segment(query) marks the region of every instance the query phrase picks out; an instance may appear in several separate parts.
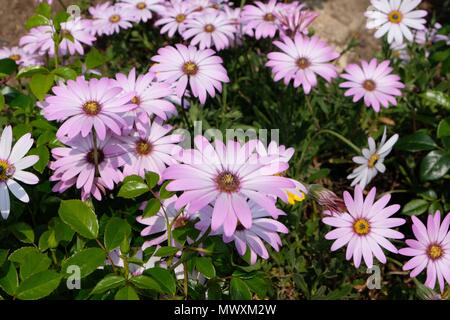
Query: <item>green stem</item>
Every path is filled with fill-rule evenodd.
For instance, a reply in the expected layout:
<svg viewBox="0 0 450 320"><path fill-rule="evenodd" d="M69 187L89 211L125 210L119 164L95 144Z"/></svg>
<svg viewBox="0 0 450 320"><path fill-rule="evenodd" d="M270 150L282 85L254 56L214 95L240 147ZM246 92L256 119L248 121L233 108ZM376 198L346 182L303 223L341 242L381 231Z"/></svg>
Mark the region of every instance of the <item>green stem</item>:
<svg viewBox="0 0 450 320"><path fill-rule="evenodd" d="M184 275L183 284L184 288L184 292L185 300L188 300L188 270L187 263L185 262L183 263Z"/></svg>

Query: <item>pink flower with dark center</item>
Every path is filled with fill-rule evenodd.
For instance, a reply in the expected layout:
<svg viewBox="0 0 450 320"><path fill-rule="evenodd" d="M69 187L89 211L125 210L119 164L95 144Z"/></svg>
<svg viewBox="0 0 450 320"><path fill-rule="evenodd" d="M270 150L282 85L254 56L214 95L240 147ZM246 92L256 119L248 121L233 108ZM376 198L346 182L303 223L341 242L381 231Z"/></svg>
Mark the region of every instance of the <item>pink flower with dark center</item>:
<svg viewBox="0 0 450 320"><path fill-rule="evenodd" d="M267 4L259 1L255 1L254 4L244 5L241 15L242 22L249 28L253 29L256 40L257 39L271 37L269 38L273 38L278 30L279 24L277 17L279 6L276 0L270 0Z"/></svg>
<svg viewBox="0 0 450 320"><path fill-rule="evenodd" d="M174 180L167 185L167 191L184 191L176 203L176 208L179 209L188 204L187 212L195 212L210 204L214 207L211 225L212 232L223 226L225 236L232 236L240 222L246 229L252 227L252 212L246 200L251 199L275 217L283 213L272 201L273 197L278 197L287 203L288 197L282 188L291 188L296 186L289 179L274 175L287 169L287 164L279 166L278 171L268 170L272 157L254 157L257 140L252 140L243 145L231 140L226 144L216 139L214 146L203 136L197 136L194 140L196 149L184 150L180 158L181 163L170 166L163 172L163 179Z"/></svg>
<svg viewBox="0 0 450 320"><path fill-rule="evenodd" d="M156 115L161 119L166 120L171 116L177 114L176 107L167 98L174 95L174 91L169 84L156 81L155 74L150 72L144 75L140 75L136 77L136 72L134 68L129 72L128 76L120 73L116 75L115 86L122 88L122 93L128 95L132 95L130 102L135 107L125 115L125 119L129 124L130 129L135 124L137 129L141 131L149 124L149 117Z"/></svg>
<svg viewBox="0 0 450 320"><path fill-rule="evenodd" d="M294 40L284 36L281 41L275 41L272 43L282 50L282 52L272 52L268 54L269 61L265 65L271 68L274 75L274 80L278 81L284 78L284 82L287 86L291 80L294 80L294 87L303 86L304 92L309 95L311 89L317 85L317 74L329 82L337 76L336 67L329 62L339 57L339 54L316 36L310 38L301 34L296 33Z"/></svg>
<svg viewBox="0 0 450 320"><path fill-rule="evenodd" d="M390 61L386 60L378 64L375 58L370 61L371 62L362 61L361 66L354 64L348 65L345 70L347 72L340 76L348 81L341 83L340 87L349 89L345 92L345 96L353 96L353 102L357 102L364 97L364 102L368 107L372 107L376 112L380 112L380 107L388 108L390 104L397 105L395 97L401 95L400 89L404 88L404 84L400 81L400 77L391 73L393 69L390 66Z"/></svg>
<svg viewBox="0 0 450 320"><path fill-rule="evenodd" d="M305 5L295 1L291 3L281 4L278 5L282 8L277 12L277 18L279 21L279 27L281 35L286 36L293 37L297 33L301 33L308 36L308 28L320 14L312 11L307 10Z"/></svg>
<svg viewBox="0 0 450 320"><path fill-rule="evenodd" d="M190 43L192 46L199 45L199 49L211 48L213 45L217 51L221 50L228 47L233 39L236 31L236 28L224 13L216 11L211 13L199 15L195 15L186 22L186 31L183 32L183 38L188 39L192 38Z"/></svg>
<svg viewBox="0 0 450 320"><path fill-rule="evenodd" d="M104 140L107 135L107 128L119 136L126 123L119 114L130 110L135 106L128 104L135 93L121 94L122 90L120 87L116 87L114 82L107 78L86 80L82 75L75 80L70 80L65 84L61 84L52 88L54 95L47 96L45 100L46 104L43 110L47 120L53 120L64 121L57 132L57 137L60 138L66 136L70 139L81 133L84 138L90 133L94 127L100 140Z"/></svg>
<svg viewBox="0 0 450 320"><path fill-rule="evenodd" d="M386 206L391 197L388 193L375 202L376 189L372 188L364 200L363 189L358 185L355 189L353 199L348 191L344 192L344 201L348 212L329 217L322 218L322 221L326 224L337 228L324 235L327 240L335 240L330 251L335 251L347 244L346 259L349 260L353 257L355 267L359 268L362 257L368 269L373 266L373 255L377 258L380 263L386 263L386 257L383 252L382 247L394 253L398 253L398 251L387 238L400 239L404 238L403 234L392 229L393 228L404 224L405 220L401 218L390 218L400 209L400 205L394 205Z"/></svg>
<svg viewBox="0 0 450 320"><path fill-rule="evenodd" d="M160 30L161 34L168 33L168 36L172 38L177 31L181 35L185 29L186 25L186 21L190 15L193 11L193 9L188 3L179 1L172 0L168 5L167 3L166 9L160 12L161 18L155 22L155 26L162 26Z"/></svg>
<svg viewBox="0 0 450 320"><path fill-rule="evenodd" d="M49 164L49 168L54 171L49 181L58 181L52 190L61 193L74 185L78 189L82 189L82 198L85 199L91 195L100 201L106 188L112 190L116 184L123 180L123 175L119 169L124 163L129 161L126 151L121 145L120 141L108 134L103 141L96 141L97 148L94 147L94 140L91 133L85 137L78 136L71 140L65 141L66 147L60 147L52 149L52 156L56 159Z"/></svg>
<svg viewBox="0 0 450 320"><path fill-rule="evenodd" d="M91 46L96 39L92 34L91 36L89 28L93 21L79 18L75 18L69 20L66 22L61 23L61 32L62 39L60 43L59 48L60 54L64 55L68 53L73 56L76 53L83 55L84 51L83 45Z"/></svg>
<svg viewBox="0 0 450 320"><path fill-rule="evenodd" d="M106 3L90 9L89 10L93 18L91 30L92 34L103 35L111 35L115 33L119 33L121 29L127 29L132 27L133 17L128 10L124 10L121 5L114 5L110 6L109 3Z"/></svg>
<svg viewBox="0 0 450 320"><path fill-rule="evenodd" d="M0 137L0 212L4 220L8 218L10 211L10 201L9 190L19 201L27 203L31 200L30 199L27 193L20 184L16 182L16 180L28 184L33 185L38 183L38 177L31 173L24 171L26 169L34 165L40 158L36 155L25 156L32 146L34 141L31 137L30 132L24 135L12 146L12 139L13 139L11 126L6 126L3 130Z"/></svg>
<svg viewBox="0 0 450 320"><path fill-rule="evenodd" d="M125 10L127 10L129 14L135 22L146 22L151 19L153 15L152 12L160 12L164 10L163 0L122 0L116 4L120 6Z"/></svg>
<svg viewBox="0 0 450 320"><path fill-rule="evenodd" d="M151 59L156 62L150 69L151 72L155 72L159 80L170 83L176 82L176 92L178 96L183 97L188 84L193 95L199 98L200 102L204 104L208 94L214 98L216 90L221 92L222 88L222 82L230 82L226 71L222 64L222 59L214 54L216 53L212 49L199 50L191 46L187 47L181 44L176 44L175 47L171 46L167 46L158 50L158 54Z"/></svg>
<svg viewBox="0 0 450 320"><path fill-rule="evenodd" d="M427 276L425 284L429 288L434 289L437 280L439 284L440 291L444 293L445 282L450 283L450 234L449 230L450 220L450 214L447 214L441 224L441 215L438 210L434 215L428 215L427 227L415 216L412 217L413 223L412 229L416 239L410 239L406 240L407 248L400 249L399 253L403 255L413 257L403 266L403 270L412 270L409 276L415 277L419 274L426 268L427 270Z"/></svg>
<svg viewBox="0 0 450 320"><path fill-rule="evenodd" d="M37 54L42 56L47 54L52 55L54 54L53 30L51 26L39 26L29 30L28 34L20 38L19 42L19 46L23 48L27 52L33 54Z"/></svg>
<svg viewBox="0 0 450 320"><path fill-rule="evenodd" d="M22 67L31 66L37 66L43 64L40 57L34 53L30 53L19 47L14 47L10 48L4 47L0 49L0 59L8 58L16 62L17 65Z"/></svg>
<svg viewBox="0 0 450 320"><path fill-rule="evenodd" d="M161 177L166 167L178 163L175 157L183 149L177 144L182 141L183 136L178 134L169 134L173 128L169 125L164 125L158 121L154 121L153 123L149 123L143 132L134 131L129 136L120 138L123 142L130 159L124 166L123 172L125 176L134 175L139 175L143 177L147 171L155 172Z"/></svg>

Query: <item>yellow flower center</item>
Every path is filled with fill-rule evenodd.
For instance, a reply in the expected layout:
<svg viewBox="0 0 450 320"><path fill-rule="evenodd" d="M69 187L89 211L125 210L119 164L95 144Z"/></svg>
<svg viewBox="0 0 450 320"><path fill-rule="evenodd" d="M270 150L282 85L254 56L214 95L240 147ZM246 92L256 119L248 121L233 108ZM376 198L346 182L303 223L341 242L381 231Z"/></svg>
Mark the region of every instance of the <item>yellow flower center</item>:
<svg viewBox="0 0 450 320"><path fill-rule="evenodd" d="M375 153L375 154L372 155L368 161L368 166L369 168L373 168L378 160L379 160L379 155Z"/></svg>
<svg viewBox="0 0 450 320"><path fill-rule="evenodd" d="M388 19L391 23L400 24L403 19L403 15L400 11L396 10L392 10L388 15Z"/></svg>
<svg viewBox="0 0 450 320"><path fill-rule="evenodd" d="M217 186L220 191L225 192L232 193L230 192L235 192L239 189L240 185L240 182L238 177L234 174L230 172L226 171L219 174L216 179Z"/></svg>
<svg viewBox="0 0 450 320"><path fill-rule="evenodd" d="M114 14L115 15L110 16L109 21L112 23L118 23L121 19L120 15Z"/></svg>
<svg viewBox="0 0 450 320"><path fill-rule="evenodd" d="M355 221L353 225L353 229L355 233L361 236L366 235L369 233L370 229L370 225L368 221L366 219L360 218Z"/></svg>
<svg viewBox="0 0 450 320"><path fill-rule="evenodd" d="M214 25L210 24L206 24L204 28L204 31L210 33L214 32L215 30L215 29Z"/></svg>
<svg viewBox="0 0 450 320"><path fill-rule="evenodd" d="M430 245L427 251L427 254L431 260L436 260L442 257L444 252L441 246L436 244L431 244L433 245Z"/></svg>
<svg viewBox="0 0 450 320"><path fill-rule="evenodd" d="M19 61L21 59L21 55L17 54L13 54L9 56L10 59L15 61Z"/></svg>
<svg viewBox="0 0 450 320"><path fill-rule="evenodd" d="M311 64L309 60L305 58L299 58L297 61L297 65L300 69L304 69L308 68Z"/></svg>
<svg viewBox="0 0 450 320"><path fill-rule="evenodd" d="M7 162L9 161L4 160L0 160L0 182L4 182L11 178L14 175L15 171L15 167L12 165Z"/></svg>
<svg viewBox="0 0 450 320"><path fill-rule="evenodd" d="M265 21L272 22L275 20L275 16L271 13L266 13L268 14L265 14L263 18Z"/></svg>
<svg viewBox="0 0 450 320"><path fill-rule="evenodd" d="M101 109L101 107L99 103L95 101L89 101L83 104L83 111L88 115L94 116L100 113Z"/></svg>
<svg viewBox="0 0 450 320"><path fill-rule="evenodd" d="M147 155L151 152L153 148L151 144L148 141L144 140L139 140L136 144L136 152L140 155Z"/></svg>
<svg viewBox="0 0 450 320"><path fill-rule="evenodd" d="M376 85L374 81L372 80L365 80L363 83L363 88L368 91L374 91L376 89Z"/></svg>
<svg viewBox="0 0 450 320"><path fill-rule="evenodd" d="M193 75L197 74L198 70L198 66L194 63L190 61L186 62L185 62L182 68L183 72L188 75Z"/></svg>
<svg viewBox="0 0 450 320"><path fill-rule="evenodd" d="M141 102L139 97L138 96L134 96L131 100L131 103L134 104L139 105L140 103Z"/></svg>
<svg viewBox="0 0 450 320"><path fill-rule="evenodd" d="M176 22L181 23L185 21L186 17L186 15L182 14L178 14L175 18Z"/></svg>
<svg viewBox="0 0 450 320"><path fill-rule="evenodd" d="M305 200L305 195L302 191L300 195L300 196L291 192L287 192L288 198L288 203L292 205L293 205L297 202L303 202L301 201Z"/></svg>
<svg viewBox="0 0 450 320"><path fill-rule="evenodd" d="M145 2L140 2L136 4L136 8L140 10L142 10L146 8L147 6Z"/></svg>

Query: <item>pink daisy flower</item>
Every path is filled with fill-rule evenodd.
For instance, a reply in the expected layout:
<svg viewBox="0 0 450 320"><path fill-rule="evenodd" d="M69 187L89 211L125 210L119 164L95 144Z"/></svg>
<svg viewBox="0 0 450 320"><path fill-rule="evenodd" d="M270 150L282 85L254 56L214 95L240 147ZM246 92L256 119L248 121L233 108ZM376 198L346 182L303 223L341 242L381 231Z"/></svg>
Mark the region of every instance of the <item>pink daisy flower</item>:
<svg viewBox="0 0 450 320"><path fill-rule="evenodd" d="M164 8L162 0L122 0L116 4L120 6L125 10L127 10L129 14L135 22L146 22L151 19L153 15L152 12L161 12Z"/></svg>
<svg viewBox="0 0 450 320"><path fill-rule="evenodd" d="M281 41L276 41L272 42L283 52L272 52L268 54L269 61L265 65L271 68L274 75L274 80L278 81L284 78L284 82L287 86L292 79L294 87L302 86L306 94L310 93L311 89L317 85L317 74L329 82L337 76L336 67L329 62L339 57L339 54L316 36L310 38L301 34L296 33L294 40L284 36Z"/></svg>
<svg viewBox="0 0 450 320"><path fill-rule="evenodd" d="M278 30L279 20L278 22L277 16L279 8L279 5L276 0L270 0L267 4L259 1L255 1L253 5L244 5L241 15L242 22L249 28L253 29L256 40L257 39L271 37L269 38L273 38Z"/></svg>
<svg viewBox="0 0 450 320"><path fill-rule="evenodd" d="M297 33L308 34L308 28L315 20L319 15L319 14L305 9L305 5L296 1L288 4L279 4L283 8L277 12L277 17L279 24L280 32L282 36L286 36L293 37Z"/></svg>
<svg viewBox="0 0 450 320"><path fill-rule="evenodd" d="M37 54L42 56L47 54L52 55L54 54L53 30L51 26L39 26L29 30L28 34L20 38L19 42L19 46L23 48L27 53Z"/></svg>
<svg viewBox="0 0 450 320"><path fill-rule="evenodd" d="M0 138L0 212L4 220L8 218L10 211L10 202L9 191L19 200L22 202L28 203L30 199L28 195L21 185L15 181L17 180L28 184L33 185L38 183L38 177L31 173L24 171L26 169L34 165L39 159L39 157L35 155L26 156L26 155L32 146L34 141L31 137L30 133L23 135L12 147L12 130L11 126L6 126L2 132Z"/></svg>
<svg viewBox="0 0 450 320"><path fill-rule="evenodd" d="M147 171L155 172L161 177L163 172L167 166L179 163L174 157L181 152L182 148L177 144L182 141L183 136L178 134L169 134L173 128L169 125L164 125L158 121L154 121L153 123L149 123L144 132L135 131L127 137L120 137L124 142L124 146L127 150L130 161L124 165L123 172L125 176L134 175L139 175L143 177Z"/></svg>
<svg viewBox="0 0 450 320"><path fill-rule="evenodd" d="M166 83L157 82L156 79L155 74L150 72L144 75L140 75L136 77L136 72L134 67L129 73L128 76L120 73L116 75L115 86L122 88L122 94L131 95L132 97L130 101L135 107L125 115L125 119L129 124L130 129L135 123L138 130L144 130L149 123L149 117L155 115L164 120L177 113L176 108L167 98L174 94L174 92L170 85Z"/></svg>
<svg viewBox="0 0 450 320"><path fill-rule="evenodd" d="M163 179L175 180L166 185L168 191L184 191L176 203L176 208L179 209L188 204L187 212L196 212L209 204L213 204L214 210L212 216L211 228L213 232L223 226L225 235L230 236L234 233L239 223L249 229L252 225L252 212L246 200L251 199L266 210L275 218L283 212L276 207L271 199L276 196L287 202L287 197L282 189L295 186L289 179L274 175L286 169L287 165L281 166L279 171L271 171L266 169L270 164L271 157L264 158L254 157L254 150L257 144L255 139L243 145L230 140L226 144L216 139L214 146L203 136L197 136L194 140L196 149L184 150L180 159L181 163L170 166L163 172Z"/></svg>
<svg viewBox="0 0 450 320"><path fill-rule="evenodd" d="M61 24L61 34L63 38L60 44L59 48L60 54L67 54L74 55L75 53L84 54L84 50L83 45L92 46L96 38L90 34L89 28L92 22L92 21L79 18L75 18L62 23ZM49 52L52 54L52 51Z"/></svg>
<svg viewBox="0 0 450 320"><path fill-rule="evenodd" d="M98 35L111 35L115 33L119 33L121 29L127 29L132 27L133 17L128 10L124 10L120 5L109 5L109 3L106 3L97 7L91 8L89 10L93 18L91 32Z"/></svg>
<svg viewBox="0 0 450 320"><path fill-rule="evenodd" d="M155 22L155 26L162 26L160 32L162 34L167 33L171 39L174 35L176 31L181 35L185 29L186 24L186 20L193 11L192 7L188 3L179 1L172 0L166 7L166 9L160 12L161 18Z"/></svg>
<svg viewBox="0 0 450 320"><path fill-rule="evenodd" d="M183 39L192 39L190 43L192 46L199 45L200 50L214 46L217 51L224 49L230 45L230 41L234 40L234 35L236 31L235 27L224 13L216 11L211 13L199 15L195 15L186 22L186 31L183 32Z"/></svg>
<svg viewBox="0 0 450 320"><path fill-rule="evenodd" d="M392 229L405 223L404 219L390 217L400 209L399 205L392 205L385 207L390 199L391 195L385 195L375 202L376 189L372 188L364 200L363 190L360 186L356 186L353 199L348 191L344 192L344 201L348 212L329 217L325 217L322 221L326 224L337 228L324 235L327 240L336 240L331 247L331 251L335 251L347 244L346 259L349 260L353 257L354 265L358 268L363 257L366 266L370 269L373 265L373 255L382 263L386 263L386 257L383 252L382 247L394 253L398 253L398 250L385 238L400 239L404 238L403 234Z"/></svg>
<svg viewBox="0 0 450 320"><path fill-rule="evenodd" d="M412 229L416 239L410 239L406 240L407 248L400 249L399 253L403 255L413 257L403 266L403 270L412 270L410 276L415 277L427 267L427 276L425 284L429 288L434 289L437 279L441 292L444 292L445 282L450 283L450 234L449 230L450 220L450 215L449 213L441 223L441 215L438 210L434 215L428 215L427 227L415 216L412 217L413 223Z"/></svg>
<svg viewBox="0 0 450 320"><path fill-rule="evenodd" d="M8 58L14 60L18 66L26 67L27 66L34 66L41 65L43 64L39 56L32 53L30 53L19 47L14 47L10 48L4 47L0 49L0 59L3 59Z"/></svg>
<svg viewBox="0 0 450 320"><path fill-rule="evenodd" d="M97 156L96 158L92 133L85 137L78 136L73 139L64 142L67 147L60 147L52 149L52 155L55 160L49 164L49 168L54 171L49 181L58 181L52 190L61 193L74 185L82 191L82 198L85 199L91 195L100 201L106 188L112 190L116 184L123 180L123 176L118 168L123 165L125 161L130 161L127 157L125 149L121 146L120 141L108 134L103 141L96 141L97 147ZM97 157L98 171L96 174L96 168L95 161Z"/></svg>
<svg viewBox="0 0 450 320"><path fill-rule="evenodd" d="M393 69L390 66L390 61L386 60L378 64L375 58L369 62L365 61L361 61L361 66L354 64L348 65L345 70L345 73L340 76L348 81L341 83L340 87L349 89L345 92L345 96L353 96L353 102L357 102L364 97L364 102L368 107L372 107L374 111L379 112L381 107L388 108L390 104L397 105L395 97L401 95L400 89L404 88L404 84L400 82L400 77L391 73Z"/></svg>
<svg viewBox="0 0 450 320"><path fill-rule="evenodd" d="M121 135L121 127L127 124L118 113L126 112L133 108L129 103L134 94L121 94L122 90L120 87L116 87L110 79L106 78L86 80L82 75L75 80L68 80L66 84L61 84L52 88L54 95L50 95L45 99L44 114L47 120L53 120L64 121L56 133L59 139L66 136L70 139L81 133L84 138L90 133L94 127L100 140L104 140L107 135L107 128L118 135Z"/></svg>
<svg viewBox="0 0 450 320"><path fill-rule="evenodd" d="M222 59L215 55L214 51L210 49L200 50L191 46L187 47L181 44L176 44L175 47L171 46L167 46L158 50L158 55L152 57L152 61L158 62L151 67L150 71L157 73L158 80L171 83L176 81L176 92L178 96L183 97L188 84L193 95L199 98L200 102L204 104L208 94L214 98L216 90L221 92L222 88L222 82L230 82L226 71L222 64Z"/></svg>

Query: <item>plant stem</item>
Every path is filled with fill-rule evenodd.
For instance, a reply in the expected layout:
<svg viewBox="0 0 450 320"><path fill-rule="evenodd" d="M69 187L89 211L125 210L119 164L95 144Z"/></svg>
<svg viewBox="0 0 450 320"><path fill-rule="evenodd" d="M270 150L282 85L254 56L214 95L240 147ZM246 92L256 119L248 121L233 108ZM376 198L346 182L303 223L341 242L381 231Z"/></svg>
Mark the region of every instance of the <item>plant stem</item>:
<svg viewBox="0 0 450 320"><path fill-rule="evenodd" d="M310 113L312 118L313 118L314 125L315 125L317 130L320 130L320 125L318 120L315 115L314 110L312 107L310 97L307 95L305 95L305 98L306 104Z"/></svg>
<svg viewBox="0 0 450 320"><path fill-rule="evenodd" d="M98 151L97 138L95 129L93 129L92 140L93 138L93 157L95 168L95 177L99 177L99 155Z"/></svg>
<svg viewBox="0 0 450 320"><path fill-rule="evenodd" d="M183 264L184 277L183 281L184 291L185 300L188 300L188 273L187 264L185 261Z"/></svg>

